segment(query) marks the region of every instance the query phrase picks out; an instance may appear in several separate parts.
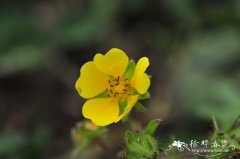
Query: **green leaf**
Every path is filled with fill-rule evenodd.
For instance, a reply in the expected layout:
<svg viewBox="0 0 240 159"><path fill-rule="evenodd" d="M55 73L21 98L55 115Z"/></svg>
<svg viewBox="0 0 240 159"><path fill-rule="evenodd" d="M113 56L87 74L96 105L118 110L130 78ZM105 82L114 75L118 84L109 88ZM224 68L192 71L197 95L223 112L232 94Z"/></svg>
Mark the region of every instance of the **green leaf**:
<svg viewBox="0 0 240 159"><path fill-rule="evenodd" d="M216 119L213 115L212 117L213 121L214 131L218 132L219 131L219 127L217 123Z"/></svg>
<svg viewBox="0 0 240 159"><path fill-rule="evenodd" d="M146 108L139 102L137 102L134 106L135 108L141 112L145 112Z"/></svg>
<svg viewBox="0 0 240 159"><path fill-rule="evenodd" d="M132 143L128 145L128 149L131 153L132 152L136 153L140 155L145 155L149 156L152 155L152 151L148 149L147 150L145 146L144 148L144 144L143 146L142 144L135 141L133 142Z"/></svg>
<svg viewBox="0 0 240 159"><path fill-rule="evenodd" d="M124 111L127 105L127 99L125 98L123 99L119 99L118 103L119 107L119 115L121 115Z"/></svg>
<svg viewBox="0 0 240 159"><path fill-rule="evenodd" d="M126 135L127 143L128 143L134 140L134 135L131 131L127 130Z"/></svg>
<svg viewBox="0 0 240 159"><path fill-rule="evenodd" d="M236 136L235 137L240 139L240 128L235 130L234 130L232 134Z"/></svg>
<svg viewBox="0 0 240 159"><path fill-rule="evenodd" d="M128 79L130 81L133 76L135 71L135 66L136 68L135 63L133 60L130 60L126 69L123 75L123 79Z"/></svg>
<svg viewBox="0 0 240 159"><path fill-rule="evenodd" d="M157 128L160 122L160 119L153 119L155 120L151 120L148 124L145 130L145 133L150 135L154 135L153 134Z"/></svg>
<svg viewBox="0 0 240 159"><path fill-rule="evenodd" d="M226 135L225 138L228 142L229 143L235 146L237 148L235 149L240 149L240 144L234 139L233 139L230 137Z"/></svg>
<svg viewBox="0 0 240 159"><path fill-rule="evenodd" d="M232 123L226 131L228 133L232 132L235 128L236 129L238 124L240 124L240 116L238 116Z"/></svg>
<svg viewBox="0 0 240 159"><path fill-rule="evenodd" d="M212 141L216 139L218 135L219 129L217 122L214 116L212 116L213 124L214 129L211 137L211 141Z"/></svg>
<svg viewBox="0 0 240 159"><path fill-rule="evenodd" d="M146 139L149 149L153 150L151 151L153 152L157 151L157 146L158 148L157 143L157 141L150 135L146 135Z"/></svg>

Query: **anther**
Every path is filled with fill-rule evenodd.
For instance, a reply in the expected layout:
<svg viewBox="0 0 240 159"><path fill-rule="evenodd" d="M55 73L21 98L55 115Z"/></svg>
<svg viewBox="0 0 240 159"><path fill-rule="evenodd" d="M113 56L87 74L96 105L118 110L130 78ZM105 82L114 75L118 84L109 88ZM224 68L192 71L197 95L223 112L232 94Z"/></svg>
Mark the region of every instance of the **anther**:
<svg viewBox="0 0 240 159"><path fill-rule="evenodd" d="M110 89L111 94L113 94L113 91Z"/></svg>
<svg viewBox="0 0 240 159"><path fill-rule="evenodd" d="M115 92L113 97L115 97L120 94L116 92L116 94Z"/></svg>
<svg viewBox="0 0 240 159"><path fill-rule="evenodd" d="M114 94L114 98L115 97L120 94L117 92Z"/></svg>
<svg viewBox="0 0 240 159"><path fill-rule="evenodd" d="M123 89L123 91L129 91L127 89Z"/></svg>

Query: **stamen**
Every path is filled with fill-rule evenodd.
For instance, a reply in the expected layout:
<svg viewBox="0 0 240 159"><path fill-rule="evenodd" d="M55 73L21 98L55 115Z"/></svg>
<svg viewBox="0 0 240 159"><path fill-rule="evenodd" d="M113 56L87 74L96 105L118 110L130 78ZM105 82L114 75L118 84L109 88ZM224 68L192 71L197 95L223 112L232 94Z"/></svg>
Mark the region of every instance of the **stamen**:
<svg viewBox="0 0 240 159"><path fill-rule="evenodd" d="M109 87L106 88L106 92L109 98L110 97L116 97L124 95L132 95L129 91L129 90L131 86L129 83L127 78L123 79L120 78L120 76L116 76L118 77L114 79L112 78L108 79Z"/></svg>
<svg viewBox="0 0 240 159"><path fill-rule="evenodd" d="M113 91L110 89L111 94L113 94Z"/></svg>

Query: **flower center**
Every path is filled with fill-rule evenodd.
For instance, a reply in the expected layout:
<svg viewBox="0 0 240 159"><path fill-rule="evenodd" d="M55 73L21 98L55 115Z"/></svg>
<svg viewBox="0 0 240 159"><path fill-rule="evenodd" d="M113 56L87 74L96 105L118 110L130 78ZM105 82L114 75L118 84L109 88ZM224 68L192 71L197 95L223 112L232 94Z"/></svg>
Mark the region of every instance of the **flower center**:
<svg viewBox="0 0 240 159"><path fill-rule="evenodd" d="M110 79L108 80L109 86L110 87L106 88L106 91L109 97L114 97L126 95L131 95L129 91L130 89L130 85L128 79L120 79L119 75L118 77L114 79Z"/></svg>

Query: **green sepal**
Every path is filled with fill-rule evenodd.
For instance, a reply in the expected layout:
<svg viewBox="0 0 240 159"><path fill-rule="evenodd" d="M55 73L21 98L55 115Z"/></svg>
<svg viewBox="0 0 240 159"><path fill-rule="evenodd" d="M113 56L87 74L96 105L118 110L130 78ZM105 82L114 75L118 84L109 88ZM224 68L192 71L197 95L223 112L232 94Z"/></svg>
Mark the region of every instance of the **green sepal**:
<svg viewBox="0 0 240 159"><path fill-rule="evenodd" d="M119 116L123 113L127 105L127 98L122 98L124 99L120 99L118 100L119 110Z"/></svg>
<svg viewBox="0 0 240 159"><path fill-rule="evenodd" d="M135 88L131 87L130 90L129 90L131 95L139 95L139 93Z"/></svg>
<svg viewBox="0 0 240 159"><path fill-rule="evenodd" d="M109 98L109 97L106 91L105 91L101 93L90 99L99 98Z"/></svg>
<svg viewBox="0 0 240 159"><path fill-rule="evenodd" d="M148 99L152 96L151 95L147 90L147 92L141 95L139 95L139 100Z"/></svg>
<svg viewBox="0 0 240 159"><path fill-rule="evenodd" d="M122 77L124 78L122 79L128 79L130 81L133 76L135 71L135 66L136 68L135 63L133 60L130 60L126 69Z"/></svg>
<svg viewBox="0 0 240 159"><path fill-rule="evenodd" d="M137 110L141 112L145 112L146 108L139 102L137 102L134 106Z"/></svg>
<svg viewBox="0 0 240 159"><path fill-rule="evenodd" d="M127 114L121 119L122 123L123 123L127 122L129 119L129 114Z"/></svg>
<svg viewBox="0 0 240 159"><path fill-rule="evenodd" d="M143 132L150 135L154 135L153 134L157 128L160 122L160 119L154 119L150 121L145 129L145 132Z"/></svg>

